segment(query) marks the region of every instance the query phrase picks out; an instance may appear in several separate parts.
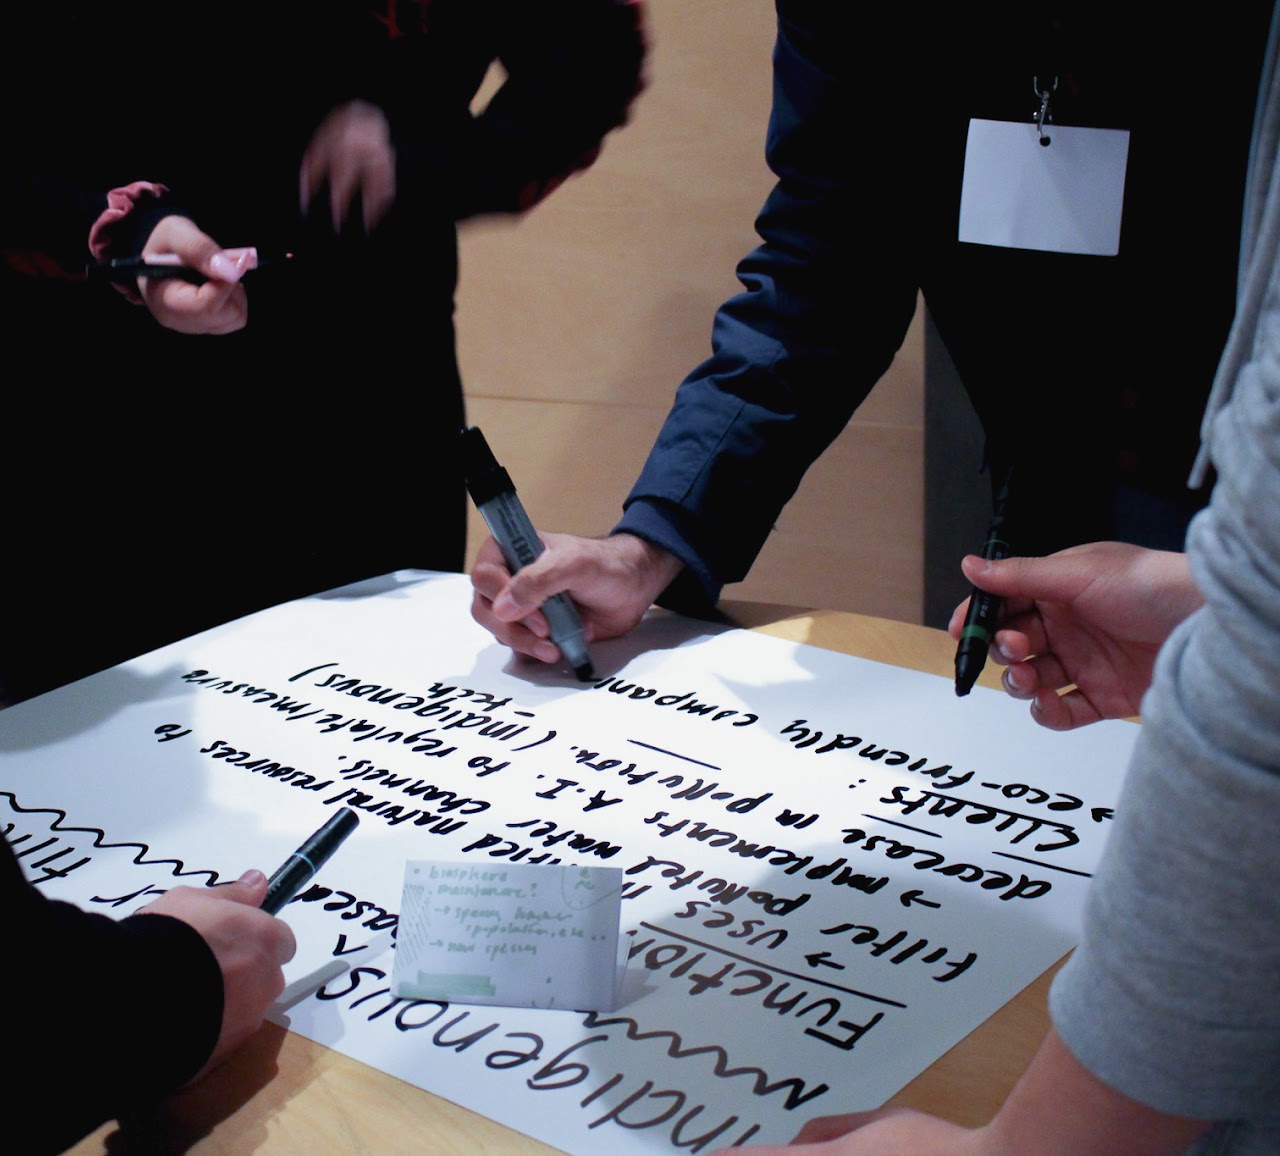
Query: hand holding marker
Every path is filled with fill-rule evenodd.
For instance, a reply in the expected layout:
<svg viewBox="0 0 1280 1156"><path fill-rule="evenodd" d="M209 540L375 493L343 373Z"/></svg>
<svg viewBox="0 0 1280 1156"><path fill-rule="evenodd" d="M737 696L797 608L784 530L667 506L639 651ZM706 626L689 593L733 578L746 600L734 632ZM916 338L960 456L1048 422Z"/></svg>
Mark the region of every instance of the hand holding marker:
<svg viewBox="0 0 1280 1156"><path fill-rule="evenodd" d="M479 427L470 427L462 431L464 468L469 492L500 548L509 569L513 574L543 553L544 547L518 497L509 474L498 464ZM594 669L585 642L582 624L576 609L566 594L560 593L551 597L540 607L550 626L551 638L581 681L594 679Z"/></svg>
<svg viewBox="0 0 1280 1156"><path fill-rule="evenodd" d="M972 586L969 606L957 649L955 660L955 692L957 696L966 696L970 692L985 663L1002 605L1002 598ZM1005 538L1005 525L1012 469L1006 476L996 500L995 512L981 555L986 560L1002 560L1010 555L1009 543Z"/></svg>
<svg viewBox="0 0 1280 1156"><path fill-rule="evenodd" d="M182 280L199 286L209 280L204 274L186 264L177 253L160 253L145 257L119 258L88 265L86 272L90 279L129 283L141 277L159 280ZM261 256L256 249L229 249L224 252L234 259L246 252L250 253L250 264L246 272L293 260L293 253L287 253L275 258Z"/></svg>

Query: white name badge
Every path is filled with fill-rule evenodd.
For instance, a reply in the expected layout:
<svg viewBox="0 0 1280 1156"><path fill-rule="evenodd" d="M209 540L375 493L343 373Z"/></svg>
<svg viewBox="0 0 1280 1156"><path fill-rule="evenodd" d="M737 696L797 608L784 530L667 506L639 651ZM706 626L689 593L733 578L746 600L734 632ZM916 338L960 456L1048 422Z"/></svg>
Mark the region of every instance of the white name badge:
<svg viewBox="0 0 1280 1156"><path fill-rule="evenodd" d="M964 242L1011 248L1107 256L1118 254L1129 137L1128 131L1045 124L1044 133L1051 143L1042 145L1036 124L971 119L969 126L960 207L958 240Z"/></svg>

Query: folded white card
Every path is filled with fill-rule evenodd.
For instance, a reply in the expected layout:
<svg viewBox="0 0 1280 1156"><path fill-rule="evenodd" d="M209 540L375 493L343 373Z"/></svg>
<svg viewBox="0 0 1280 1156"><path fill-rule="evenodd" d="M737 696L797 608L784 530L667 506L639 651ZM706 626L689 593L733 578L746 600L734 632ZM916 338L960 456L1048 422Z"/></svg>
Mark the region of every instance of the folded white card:
<svg viewBox="0 0 1280 1156"><path fill-rule="evenodd" d="M573 865L493 865L410 859L406 866L393 975L393 991L403 998L521 1007L608 1011L616 1004L622 869Z"/></svg>

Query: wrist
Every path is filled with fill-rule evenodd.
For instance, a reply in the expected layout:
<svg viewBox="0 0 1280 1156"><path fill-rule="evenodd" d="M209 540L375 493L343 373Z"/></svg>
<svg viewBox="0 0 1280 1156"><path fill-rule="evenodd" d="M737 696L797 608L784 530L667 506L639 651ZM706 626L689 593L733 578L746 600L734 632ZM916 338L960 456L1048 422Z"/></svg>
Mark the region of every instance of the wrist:
<svg viewBox="0 0 1280 1156"><path fill-rule="evenodd" d="M89 252L95 261L102 262L119 257L132 257L140 254L147 238L167 211L160 207L168 191L165 185L146 181L137 181L110 191L106 195L107 206L92 225L88 239ZM133 304L143 304L143 298L135 285L114 281L113 288Z"/></svg>
<svg viewBox="0 0 1280 1156"><path fill-rule="evenodd" d="M645 539L627 532L620 532L613 535L611 540L616 544L622 564L638 577L643 586L656 598L680 573L685 566L673 553Z"/></svg>

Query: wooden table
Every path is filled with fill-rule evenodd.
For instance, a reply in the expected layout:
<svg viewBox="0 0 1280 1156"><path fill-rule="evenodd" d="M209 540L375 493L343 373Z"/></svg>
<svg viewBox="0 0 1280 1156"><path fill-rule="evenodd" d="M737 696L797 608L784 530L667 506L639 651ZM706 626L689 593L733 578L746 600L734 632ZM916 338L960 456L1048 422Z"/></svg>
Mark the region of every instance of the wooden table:
<svg viewBox="0 0 1280 1156"><path fill-rule="evenodd" d="M227 1064L196 1085L132 1120L107 1124L70 1150L77 1156L117 1156L191 1151L205 1156L264 1153L274 1156L335 1156L413 1151L470 1156L554 1154L557 1150L284 1029L268 1024ZM908 1085L891 1102L930 1111L964 1124L978 1124L990 1117L1029 1062L1048 1026L1046 996L1055 966ZM733 622L774 636L952 678L954 646L942 631L842 612L805 611L758 603L726 603ZM978 685L998 686L998 669L986 668Z"/></svg>

